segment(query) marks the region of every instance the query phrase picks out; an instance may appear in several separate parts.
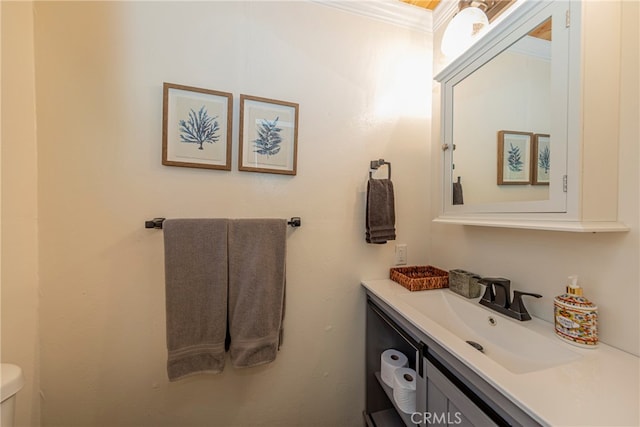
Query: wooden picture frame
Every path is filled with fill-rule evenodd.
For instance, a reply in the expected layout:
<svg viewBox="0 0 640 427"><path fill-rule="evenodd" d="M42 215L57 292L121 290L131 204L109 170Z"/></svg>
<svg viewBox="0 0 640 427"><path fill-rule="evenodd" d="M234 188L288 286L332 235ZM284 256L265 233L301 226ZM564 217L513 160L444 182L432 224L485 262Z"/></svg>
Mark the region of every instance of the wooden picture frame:
<svg viewBox="0 0 640 427"><path fill-rule="evenodd" d="M550 144L550 134L534 134L533 140L531 160L532 180L532 185L549 185L550 179Z"/></svg>
<svg viewBox="0 0 640 427"><path fill-rule="evenodd" d="M502 130L498 132L497 185L526 185L531 183L531 152L533 133L529 132L511 131Z"/></svg>
<svg viewBox="0 0 640 427"><path fill-rule="evenodd" d="M198 168L215 169L231 171L232 130L232 113L233 97L231 93L175 84L164 82L163 87L163 126L162 165Z"/></svg>
<svg viewBox="0 0 640 427"><path fill-rule="evenodd" d="M240 95L240 118L238 167L240 171L259 172L290 175L297 175L297 150L298 116L299 105L295 103L246 95Z"/></svg>

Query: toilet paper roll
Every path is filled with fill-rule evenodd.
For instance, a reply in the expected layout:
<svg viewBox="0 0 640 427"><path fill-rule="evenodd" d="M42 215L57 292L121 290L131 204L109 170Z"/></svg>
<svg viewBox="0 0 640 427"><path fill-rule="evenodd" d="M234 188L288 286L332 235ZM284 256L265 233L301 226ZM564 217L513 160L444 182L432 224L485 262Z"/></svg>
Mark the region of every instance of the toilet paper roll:
<svg viewBox="0 0 640 427"><path fill-rule="evenodd" d="M381 358L381 377L384 383L390 387L394 387L394 371L398 368L407 366L408 360L406 356L402 353L394 349L387 349L382 353Z"/></svg>
<svg viewBox="0 0 640 427"><path fill-rule="evenodd" d="M393 395L397 408L405 413L410 414L416 412L416 373L413 369L407 368L399 368L394 371L394 380Z"/></svg>

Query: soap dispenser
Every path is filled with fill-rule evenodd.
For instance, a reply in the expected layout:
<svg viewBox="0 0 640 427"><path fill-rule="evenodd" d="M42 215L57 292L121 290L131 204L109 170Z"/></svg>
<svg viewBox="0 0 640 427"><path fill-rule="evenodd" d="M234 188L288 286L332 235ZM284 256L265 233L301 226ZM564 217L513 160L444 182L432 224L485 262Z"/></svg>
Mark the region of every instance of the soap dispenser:
<svg viewBox="0 0 640 427"><path fill-rule="evenodd" d="M554 300L554 309L555 329L556 335L566 340L572 344L587 348L595 348L598 344L597 321L597 306L582 296L583 292L581 287L577 285L578 277L574 275L569 277L569 283L564 294L557 296Z"/></svg>

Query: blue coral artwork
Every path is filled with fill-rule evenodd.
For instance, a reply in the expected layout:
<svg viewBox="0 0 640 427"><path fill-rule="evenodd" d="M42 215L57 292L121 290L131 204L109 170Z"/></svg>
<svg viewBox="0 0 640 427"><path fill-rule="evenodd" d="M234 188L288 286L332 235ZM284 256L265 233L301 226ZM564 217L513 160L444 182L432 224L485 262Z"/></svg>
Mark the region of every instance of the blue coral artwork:
<svg viewBox="0 0 640 427"><path fill-rule="evenodd" d="M526 132L504 131L500 131L498 141L499 146L498 155L498 185L511 184L529 184L531 181L531 152L532 134Z"/></svg>
<svg viewBox="0 0 640 427"><path fill-rule="evenodd" d="M218 116L210 116L206 105L202 105L197 113L191 108L187 120L179 120L180 139L182 143L189 143L198 144L198 150L204 150L203 143L213 144L220 140Z"/></svg>
<svg viewBox="0 0 640 427"><path fill-rule="evenodd" d="M174 124L177 131L177 136L174 153L177 157L185 160L198 159L214 162L223 160L225 154L220 145L216 146L221 137L220 126L220 108L214 103L200 99L196 100L190 97L177 96L175 101L176 105L176 116Z"/></svg>
<svg viewBox="0 0 640 427"><path fill-rule="evenodd" d="M513 174L517 173L522 172L523 168L522 154L518 145L514 146L514 144L510 142L509 147L508 156L508 160L507 164L509 172L513 173Z"/></svg>
<svg viewBox="0 0 640 427"><path fill-rule="evenodd" d="M239 170L243 171L260 172L295 175L297 170L297 134L298 104L270 99L241 95L240 100L240 127Z"/></svg>
<svg viewBox="0 0 640 427"><path fill-rule="evenodd" d="M279 118L278 116L274 120L262 119L259 122L256 127L256 132L259 137L253 140L255 152L260 155L273 156L280 152L283 140L281 133L283 129L277 125Z"/></svg>
<svg viewBox="0 0 640 427"><path fill-rule="evenodd" d="M537 185L549 185L551 165L550 135L546 134L536 134L534 138L534 152L536 165L533 170L533 175L532 184Z"/></svg>
<svg viewBox="0 0 640 427"><path fill-rule="evenodd" d="M231 170L231 130L232 94L229 93L165 83L164 111L163 122L163 165Z"/></svg>

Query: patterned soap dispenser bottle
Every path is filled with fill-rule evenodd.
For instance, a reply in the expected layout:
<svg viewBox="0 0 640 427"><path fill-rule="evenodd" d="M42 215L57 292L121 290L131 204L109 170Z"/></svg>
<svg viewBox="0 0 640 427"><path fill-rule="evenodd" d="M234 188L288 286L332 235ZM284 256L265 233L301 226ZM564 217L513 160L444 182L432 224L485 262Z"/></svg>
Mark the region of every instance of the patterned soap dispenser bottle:
<svg viewBox="0 0 640 427"><path fill-rule="evenodd" d="M556 335L575 345L587 348L595 348L598 344L598 338L597 325L598 321L597 306L583 296L582 288L577 283L578 277L575 275L569 277L569 283L564 294L557 296L554 300L554 309L555 329Z"/></svg>

